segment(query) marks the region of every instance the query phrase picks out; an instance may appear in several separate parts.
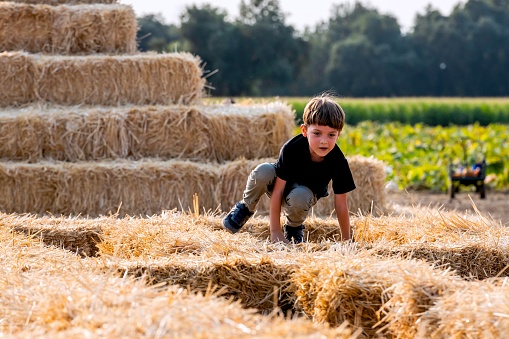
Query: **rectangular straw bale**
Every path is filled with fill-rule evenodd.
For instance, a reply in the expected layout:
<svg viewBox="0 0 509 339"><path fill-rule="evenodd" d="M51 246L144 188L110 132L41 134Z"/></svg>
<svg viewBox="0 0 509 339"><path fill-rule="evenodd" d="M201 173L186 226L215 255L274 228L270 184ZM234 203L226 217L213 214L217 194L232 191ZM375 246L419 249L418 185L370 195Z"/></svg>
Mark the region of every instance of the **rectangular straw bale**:
<svg viewBox="0 0 509 339"><path fill-rule="evenodd" d="M506 240L509 236L508 228L490 218L480 215L472 215L432 208L421 207L417 206L407 210L401 215L387 215L378 217L368 216L354 225L356 232L356 241L371 244L382 241L391 243L395 248L402 245L423 246L432 246L446 243L452 246L467 246L483 244L488 248L505 250Z"/></svg>
<svg viewBox="0 0 509 339"><path fill-rule="evenodd" d="M247 159L252 159L270 157L277 157L282 145L293 136L295 125L295 114L288 104L280 102L267 103L269 104L233 105L216 105L210 106L209 115L209 122L211 137L211 147L216 154L218 161L225 159L232 160L241 156Z"/></svg>
<svg viewBox="0 0 509 339"><path fill-rule="evenodd" d="M297 338L327 338L350 339L355 337L346 325L336 329L314 325L310 320L303 318L287 319L275 313L268 315L259 314L255 310L242 308L239 302L224 299L217 293L210 291L198 294L176 286L155 287L146 284L144 280L131 277L121 277L111 272L102 274L91 269L69 269L65 267L55 268L57 259L48 262L49 269L32 272L12 272L1 269L0 285L2 289L0 300L2 307L2 321L0 325L0 331L10 338L126 338L146 338L150 337L173 338Z"/></svg>
<svg viewBox="0 0 509 339"><path fill-rule="evenodd" d="M372 158L368 158L357 156L347 157L357 188L353 191L348 193L348 204L350 212L355 213L360 212L369 214L385 211L386 200L385 183L385 168L383 162ZM223 166L220 181L219 201L223 210L227 210L237 201L241 200L246 184L249 173L258 165L265 162L275 163L275 159L267 158L266 159L246 160L239 160ZM312 213L319 216L330 216L334 211L334 196L330 183L329 185L329 197L320 199L313 209ZM262 214L268 214L270 208L269 206L270 202L265 195L257 206L257 213Z"/></svg>
<svg viewBox="0 0 509 339"><path fill-rule="evenodd" d="M98 218L93 221L82 218L72 217L68 218L48 217L38 218L32 215L4 214L0 214L0 223L11 230L16 232L25 234L41 241L48 246L53 246L70 251L73 253L87 257L95 256L98 251L96 244L100 242L102 230L110 221L106 218Z"/></svg>
<svg viewBox="0 0 509 339"><path fill-rule="evenodd" d="M77 105L81 104L102 105L137 104L142 105L160 104L164 105L175 104L191 104L202 98L205 80L202 76L202 71L199 58L195 57L188 53L173 53L167 54L142 53L134 55L114 56L96 55L84 57L63 57L35 56L34 60L40 75L36 85L38 96L42 101L66 105Z"/></svg>
<svg viewBox="0 0 509 339"><path fill-rule="evenodd" d="M193 208L193 194L198 194L201 206L207 210L216 208L214 196L217 183L217 173L216 166L209 164L201 164L183 161L171 161L167 162L146 160L138 162L118 160L114 162L80 163L40 162L35 164L4 162L0 163L0 210L9 213L30 213L43 214L47 212L52 214L81 215L95 216L119 213L119 215L149 215L160 213L164 209L172 209L177 208L187 210Z"/></svg>
<svg viewBox="0 0 509 339"><path fill-rule="evenodd" d="M172 53L166 54L146 53L112 56L100 54L87 56L55 56L21 53L0 53L0 63L7 66L1 71L9 81L0 83L0 92L9 93L1 102L2 106L17 105L37 101L65 105L115 105L133 104L144 105L159 104L163 105L180 104L188 105L198 102L202 97L205 83L199 58L187 53ZM14 67L9 64L15 62Z"/></svg>
<svg viewBox="0 0 509 339"><path fill-rule="evenodd" d="M488 280L468 283L462 288L456 289L438 299L435 304L422 315L416 337L421 338L504 338L509 332L509 286L507 278L500 280Z"/></svg>
<svg viewBox="0 0 509 339"><path fill-rule="evenodd" d="M207 117L196 107L178 106L71 107L35 105L16 109L7 109L0 113L0 158L17 161L26 160L33 162L50 159L73 162L84 160L96 160L126 158L139 160L146 157L214 160L210 155L210 143L208 131Z"/></svg>
<svg viewBox="0 0 509 339"><path fill-rule="evenodd" d="M195 292L206 293L213 287L222 289L221 295L227 298L231 297L240 301L244 308L255 308L266 313L274 310L276 306L281 306L281 302L288 303L288 300L279 300L280 297L289 297L285 295L279 295L280 291L286 289L293 267L292 265L278 264L267 257L260 259L230 259L210 258L204 261L191 256L173 256L166 259L138 261L121 261L107 269L117 268L119 272L128 272L137 277L146 276L149 281L153 283L166 282L172 285L180 285L190 289Z"/></svg>
<svg viewBox="0 0 509 339"><path fill-rule="evenodd" d="M261 158L277 155L280 144L290 137L293 124L290 108L285 104L274 105L238 106L239 107L196 105L99 107L36 105L6 109L0 112L0 158L17 161L26 160L33 162L51 158L57 160L73 162L81 160L95 160L121 158L140 159L147 157L156 157L162 159L188 159L202 162L213 161L223 162L233 160L242 156L253 158ZM266 125L263 130L254 129L248 143L245 137L249 121L256 121L255 125ZM272 125L271 121L280 121Z"/></svg>
<svg viewBox="0 0 509 339"><path fill-rule="evenodd" d="M67 4L67 5L90 4L114 4L118 3L118 0L9 0L9 2L19 3L34 4L56 5L62 5Z"/></svg>
<svg viewBox="0 0 509 339"><path fill-rule="evenodd" d="M44 48L50 49L51 43L51 38L54 27L54 20L55 12L52 7L41 5L33 6L35 5L20 4L8 2L0 2L0 51L9 51L24 50L37 52Z"/></svg>
<svg viewBox="0 0 509 339"><path fill-rule="evenodd" d="M385 332L390 321L388 318L383 318L384 311L382 307L391 296L390 289L395 285L410 279L417 281L430 281L424 277L433 276L438 280L446 273L433 268L428 264L417 261L394 259L385 260L370 256L358 254L354 256L338 256L337 259L321 260L312 257L305 263L299 266L292 278L291 285L297 298L297 305L317 323L323 323L335 326L347 321L355 328L363 329L363 334L370 338ZM421 291L405 302L417 305L426 305L420 302L429 296L426 295L434 286L420 285ZM419 313L407 313L400 316L417 317ZM419 311L409 306L406 311Z"/></svg>
<svg viewBox="0 0 509 339"><path fill-rule="evenodd" d="M134 53L137 49L136 41L137 23L135 14L131 6L125 5L103 5L99 4L91 5L57 6L24 4L7 2L0 2L0 50L7 51L14 51L21 50L32 53L75 54L107 53L112 54Z"/></svg>
<svg viewBox="0 0 509 339"><path fill-rule="evenodd" d="M379 255L402 256L406 258L419 259L435 264L450 268L458 274L466 279L481 279L492 278L496 276L508 276L509 274L505 267L509 259L506 246L499 243L486 243L483 241L476 242L468 241L464 241L453 244L449 243L445 244L441 243L424 243L399 246L394 246L383 248L378 251Z"/></svg>
<svg viewBox="0 0 509 339"><path fill-rule="evenodd" d="M456 290L463 290L468 284L459 277L445 270L434 270L424 267L419 274L409 274L403 275L402 279L387 289L384 293L384 297L385 303L382 308L380 313L381 317L380 324L387 324L378 331L388 335L392 338L424 338L417 335L419 329L422 325L422 315L435 305L445 295L447 295Z"/></svg>
<svg viewBox="0 0 509 339"><path fill-rule="evenodd" d="M37 82L37 77L36 68L28 54L17 52L0 52L0 59L0 89L0 106L19 105L35 101L36 97L35 83Z"/></svg>

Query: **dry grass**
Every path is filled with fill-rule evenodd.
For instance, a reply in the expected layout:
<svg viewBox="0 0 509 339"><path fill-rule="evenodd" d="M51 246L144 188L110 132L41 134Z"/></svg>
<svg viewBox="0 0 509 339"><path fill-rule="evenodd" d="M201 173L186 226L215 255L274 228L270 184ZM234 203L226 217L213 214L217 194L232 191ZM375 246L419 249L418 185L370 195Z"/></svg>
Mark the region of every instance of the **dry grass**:
<svg viewBox="0 0 509 339"><path fill-rule="evenodd" d="M292 136L293 120L293 113L288 105L279 102L265 105L242 106L238 105L225 106L195 105L99 107L36 105L6 109L0 112L0 158L7 160L35 162L50 159L72 162L87 160L96 160L122 158L137 160L148 157L163 159L186 159L199 162L216 161L220 162L234 160L240 157L252 159L278 156L279 146Z"/></svg>
<svg viewBox="0 0 509 339"><path fill-rule="evenodd" d="M137 51L136 34L138 28L135 14L131 6L111 4L105 5L98 4L88 5L58 6L25 4L8 2L0 2L0 51L16 51L20 50L32 53L45 53L69 55L74 54L88 54L99 53L116 54L133 53Z"/></svg>
<svg viewBox="0 0 509 339"><path fill-rule="evenodd" d="M163 105L182 104L189 105L199 101L204 93L205 80L202 75L201 59L188 53L171 53L167 54L145 53L118 56L99 54L84 56L50 56L17 52L2 52L0 56L1 74L7 81L0 83L0 91L7 94L0 97L0 106L13 106L37 102L65 105L125 105L129 104L142 105Z"/></svg>

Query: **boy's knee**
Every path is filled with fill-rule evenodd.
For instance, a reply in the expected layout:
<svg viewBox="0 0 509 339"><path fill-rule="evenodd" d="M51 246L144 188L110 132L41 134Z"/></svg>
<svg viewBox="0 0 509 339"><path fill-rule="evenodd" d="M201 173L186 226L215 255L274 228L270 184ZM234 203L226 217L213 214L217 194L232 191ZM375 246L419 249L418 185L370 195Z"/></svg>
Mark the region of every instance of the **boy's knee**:
<svg viewBox="0 0 509 339"><path fill-rule="evenodd" d="M308 211L313 205L314 196L312 191L308 188L304 186L298 186L291 190L288 194L286 198L287 204L289 208L296 208L304 211Z"/></svg>
<svg viewBox="0 0 509 339"><path fill-rule="evenodd" d="M255 179L257 183L263 183L267 185L272 182L275 178L276 177L275 168L273 164L267 163L263 163L259 165L252 171L251 176Z"/></svg>

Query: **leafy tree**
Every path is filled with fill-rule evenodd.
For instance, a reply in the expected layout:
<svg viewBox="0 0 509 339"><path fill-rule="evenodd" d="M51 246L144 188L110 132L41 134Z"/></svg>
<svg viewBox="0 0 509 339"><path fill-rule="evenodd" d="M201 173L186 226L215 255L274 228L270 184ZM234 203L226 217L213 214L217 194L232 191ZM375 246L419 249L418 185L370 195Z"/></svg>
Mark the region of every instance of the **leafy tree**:
<svg viewBox="0 0 509 339"><path fill-rule="evenodd" d="M139 29L137 33L138 47L139 50L144 52L149 50L161 52L168 50L168 45L180 39L180 32L177 26L164 24L164 20L160 14L149 14L138 18L138 23Z"/></svg>
<svg viewBox="0 0 509 339"><path fill-rule="evenodd" d="M396 19L391 16L381 15L374 9L369 8L359 3L352 5L337 5L332 7L332 15L326 27L321 29L325 34L325 39L320 39L317 35L309 41L319 42L318 50L325 54L318 56L324 66L319 70L323 73L319 77L315 77L316 81L315 87L322 86L322 88L335 90L338 94L346 96L389 96L396 95L403 78L397 70L397 62L403 62L407 59L405 42ZM317 45L312 45L314 50Z"/></svg>
<svg viewBox="0 0 509 339"><path fill-rule="evenodd" d="M271 95L275 89L279 89L279 95L285 95L281 91L286 86L290 86L307 60L309 45L301 38L296 36L294 28L285 24L285 15L281 12L278 0L250 0L249 2L241 1L240 8L240 16L237 21L241 34L241 48L238 52L241 57L242 63L246 78L250 79L251 86L246 90L253 95Z"/></svg>
<svg viewBox="0 0 509 339"><path fill-rule="evenodd" d="M449 17L442 16L439 12L428 7L425 14L417 17L414 32L409 37L417 53L422 61L421 68L426 71L421 74L422 81L416 91L417 95L459 96L483 96L506 95L509 88L507 69L507 59L509 55L509 10L507 1L483 0L469 0L463 7L457 6Z"/></svg>
<svg viewBox="0 0 509 339"><path fill-rule="evenodd" d="M360 3L332 5L328 19L300 33L285 23L285 14L281 11L278 0L244 0L240 2L239 17L230 22L225 11L208 5L187 7L181 18L180 26L166 25L160 15L149 15L139 18L140 30L138 34L140 50L172 51L177 50L188 51L202 58L212 94L220 96L294 95L311 95L327 90L333 91L342 96L501 96L509 93L509 76L507 67L509 55L509 0L469 0L463 5L458 4L448 17L429 6L424 13L416 16L412 31L403 35L395 17L380 14L376 9Z"/></svg>

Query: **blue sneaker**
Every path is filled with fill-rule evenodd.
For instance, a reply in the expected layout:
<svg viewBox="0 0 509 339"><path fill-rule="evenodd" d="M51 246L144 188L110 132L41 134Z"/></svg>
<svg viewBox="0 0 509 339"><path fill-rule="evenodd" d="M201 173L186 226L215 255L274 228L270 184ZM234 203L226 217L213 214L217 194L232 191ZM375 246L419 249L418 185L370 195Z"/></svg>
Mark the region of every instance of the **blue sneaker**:
<svg viewBox="0 0 509 339"><path fill-rule="evenodd" d="M305 229L304 225L293 227L285 224L284 227L284 235L287 240L296 244L301 243L304 241L304 234L303 230Z"/></svg>
<svg viewBox="0 0 509 339"><path fill-rule="evenodd" d="M255 212L250 212L246 204L242 202L237 202L236 204L226 216L223 220L223 226L229 231L234 234L238 232Z"/></svg>

